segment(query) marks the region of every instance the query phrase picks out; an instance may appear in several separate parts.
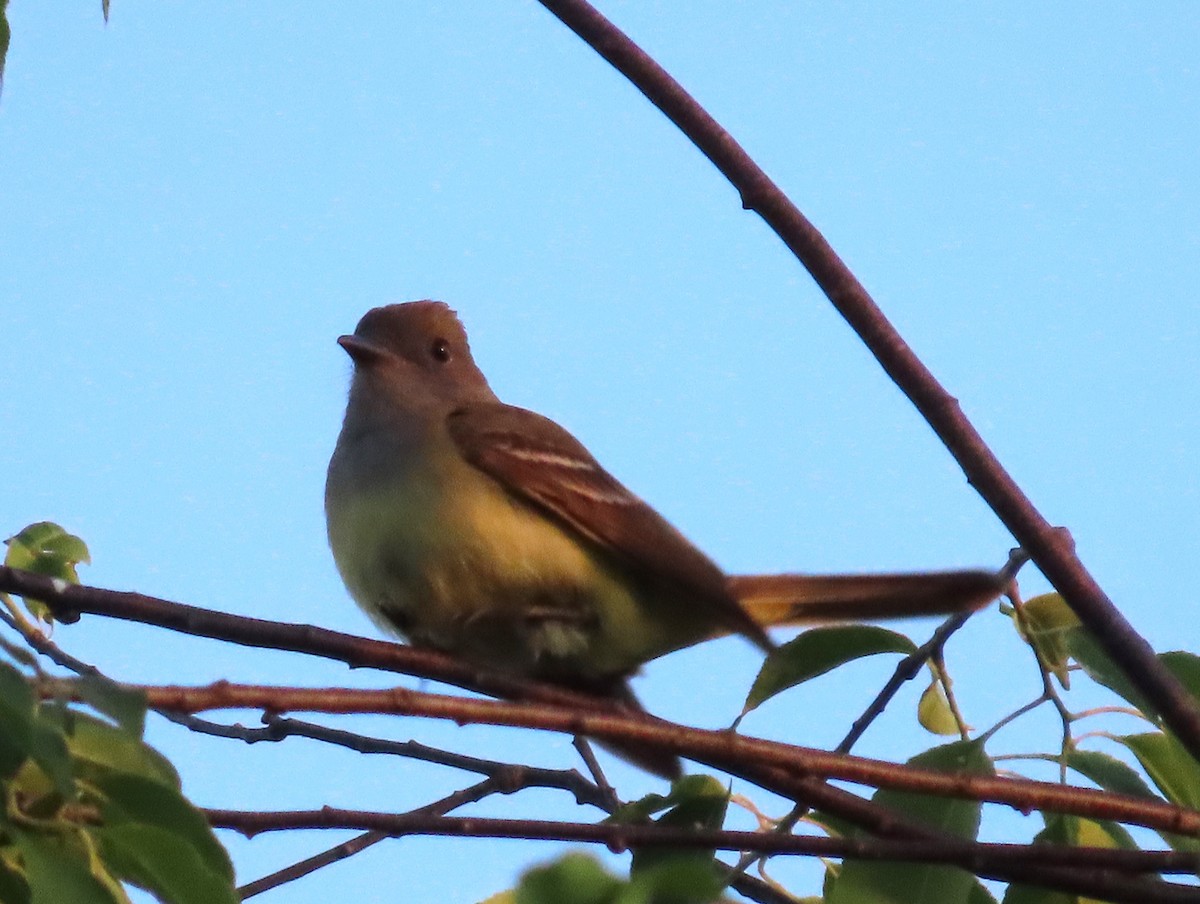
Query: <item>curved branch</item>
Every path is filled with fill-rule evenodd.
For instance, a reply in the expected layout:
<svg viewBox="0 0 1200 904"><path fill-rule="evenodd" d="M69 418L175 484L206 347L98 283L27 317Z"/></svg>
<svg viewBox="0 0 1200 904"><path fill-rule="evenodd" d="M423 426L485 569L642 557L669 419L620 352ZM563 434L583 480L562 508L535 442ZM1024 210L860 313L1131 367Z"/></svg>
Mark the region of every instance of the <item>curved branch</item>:
<svg viewBox="0 0 1200 904"><path fill-rule="evenodd" d="M1075 554L1069 538L1048 523L1000 463L958 405L915 354L826 240L734 139L666 71L585 0L539 0L553 14L627 78L695 144L741 194L743 207L758 213L792 251L893 380L925 418L976 489L1133 684L1157 707L1167 724L1196 760L1200 761L1200 708L1179 682L1159 662L1149 644L1132 628Z"/></svg>

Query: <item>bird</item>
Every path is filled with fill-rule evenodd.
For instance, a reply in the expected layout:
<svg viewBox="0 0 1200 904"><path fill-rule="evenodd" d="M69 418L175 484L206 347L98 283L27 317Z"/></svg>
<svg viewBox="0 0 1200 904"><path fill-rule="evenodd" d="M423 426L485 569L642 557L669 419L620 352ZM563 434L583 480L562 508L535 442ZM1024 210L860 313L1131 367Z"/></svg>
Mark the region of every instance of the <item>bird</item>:
<svg viewBox="0 0 1200 904"><path fill-rule="evenodd" d="M784 574L728 575L661 515L607 472L575 437L548 417L499 401L472 357L465 329L455 312L442 301L423 300L375 307L362 317L353 333L337 339L354 364L345 415L329 466L324 497L328 538L336 566L351 597L386 631L485 667L549 682L637 709L628 681L646 663L670 652L725 635L739 634L768 655L776 648L766 628L942 614L978 609L1000 595L999 573L982 570L853 575ZM616 752L668 778L679 774L678 759L652 751L621 748Z"/></svg>

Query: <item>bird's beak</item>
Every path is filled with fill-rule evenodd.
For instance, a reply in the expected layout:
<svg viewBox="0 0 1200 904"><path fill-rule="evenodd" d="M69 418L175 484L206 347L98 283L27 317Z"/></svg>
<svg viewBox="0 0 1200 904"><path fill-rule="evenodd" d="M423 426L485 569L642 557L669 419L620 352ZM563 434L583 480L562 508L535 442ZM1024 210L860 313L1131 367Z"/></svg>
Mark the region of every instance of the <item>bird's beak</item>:
<svg viewBox="0 0 1200 904"><path fill-rule="evenodd" d="M372 366L387 357L387 352L375 345L355 335L343 335L336 340L352 359L357 367Z"/></svg>

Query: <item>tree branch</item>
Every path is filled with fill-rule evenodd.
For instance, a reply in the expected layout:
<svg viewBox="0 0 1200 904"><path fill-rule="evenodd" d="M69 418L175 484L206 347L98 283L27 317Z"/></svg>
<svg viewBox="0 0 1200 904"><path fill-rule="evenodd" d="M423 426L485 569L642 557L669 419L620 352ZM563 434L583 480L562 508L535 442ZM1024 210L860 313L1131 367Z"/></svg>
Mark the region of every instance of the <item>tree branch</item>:
<svg viewBox="0 0 1200 904"><path fill-rule="evenodd" d="M252 743L282 741L288 737L302 737L344 747L360 753L392 755L431 763L478 774L490 779L500 792L506 794L533 787L562 790L571 794L577 804L593 806L605 812L611 812L614 808L610 794L585 778L576 770L543 768L480 758L428 746L415 741L391 741L297 720L268 715L262 728L216 723L164 709L161 714L192 731Z"/></svg>
<svg viewBox="0 0 1200 904"><path fill-rule="evenodd" d="M693 740L692 731L645 715L617 711L590 698L530 682L482 673L440 654L299 625L279 623L219 613L145 596L53 582L41 576L0 566L0 587L45 601L53 611L68 614L86 611L155 625L250 646L296 651L400 673L409 668L421 675L487 693L508 692L524 701L544 699L551 710L566 706L572 717L608 714L619 733L621 720L645 720L637 730L663 744L681 736ZM707 754L696 753L696 759L783 795L840 816L871 833L894 839L936 841L953 840L934 830L918 825L873 803L823 782L810 767L821 763L802 759L806 753L862 765L873 762L778 745L794 757L783 766L758 765L744 755L749 746L771 743L747 738L730 748L731 733L720 732ZM1085 892L1096 889L1092 874L1052 867L1015 865L1008 869L984 874L993 879L1039 884L1063 890ZM1148 821L1126 813L1128 822L1151 824L1168 823L1166 830L1185 835L1197 815L1161 803L1128 799L1133 806L1149 807L1152 814ZM1004 792L1025 785L1061 793L1057 785L994 778L1001 795L984 799L1028 810L1039 806L1037 799L1015 804ZM877 765L904 773L912 768L885 763ZM930 772L934 782L948 777ZM1099 792L1077 789L1087 794L1100 796ZM462 700L462 704L490 702Z"/></svg>
<svg viewBox="0 0 1200 904"><path fill-rule="evenodd" d="M1200 866L1200 856L1194 853L1158 852L1050 845L983 844L965 841L899 841L883 839L853 839L738 831L718 831L656 825L590 824L547 821L380 813L326 808L309 811L258 812L206 810L206 815L213 827L236 830L250 837L262 832L297 829L367 829L392 835L412 834L544 840L598 843L618 852L636 847L679 847L870 860L901 861L957 865L976 873L1021 866L1071 867L1090 871L1107 900L1143 902L1156 901L1197 901L1200 893L1195 887L1133 882L1138 897L1114 892L1115 873L1194 873Z"/></svg>
<svg viewBox="0 0 1200 904"><path fill-rule="evenodd" d="M142 595L53 582L41 576L0 565L0 589L40 599L56 611L92 612L252 646L301 652L391 671L404 671L485 693L510 692L515 699L545 702L544 710L531 702L529 712L505 714L503 704L397 690L372 693L389 695L390 705L402 708L420 697L430 698L417 714L445 718L499 718L525 720L512 723L597 736L643 740L728 769L729 761L746 755L784 770L930 794L955 794L1026 810L1044 807L1099 818L1111 818L1186 835L1200 835L1200 813L1166 804L1086 789L1018 779L954 776L720 732L683 728L648 715L621 710L587 696L476 669L443 654L311 627L225 614ZM238 705L277 711L290 708L271 696L275 689L258 689ZM179 689L165 688L163 700L152 705L185 710ZM232 684L221 691L209 690L206 704L230 705ZM353 693L336 689L308 694Z"/></svg>
<svg viewBox="0 0 1200 904"><path fill-rule="evenodd" d="M139 687L154 708L185 712L232 708L261 709L270 713L301 710L334 713L382 713L447 719L459 724L474 723L552 730L604 739L645 743L703 762L716 762L723 768L730 760L777 768L792 774L842 780L876 787L1004 804L1023 811L1046 810L1101 819L1111 819L1185 835L1200 836L1200 813L1163 802L1142 799L1111 792L1031 780L948 773L806 748L720 731L686 728L645 714L580 711L556 705L468 699L398 688L375 690L257 686L220 682L202 687L162 686Z"/></svg>
<svg viewBox="0 0 1200 904"><path fill-rule="evenodd" d="M1159 662L1149 644L1129 624L1075 554L1073 545L1064 532L1050 525L999 462L959 406L914 353L823 236L733 138L666 71L585 0L539 0L553 14L629 80L693 142L741 194L743 208L758 213L800 261L892 379L921 413L962 469L967 478L1129 679L1158 708L1164 720L1198 762L1200 758L1200 708L1178 680Z"/></svg>
<svg viewBox="0 0 1200 904"><path fill-rule="evenodd" d="M296 880L317 870L354 855L379 842L394 836L389 833L371 830L355 838L242 886L238 890L240 897L244 900L268 890ZM466 804L475 802L501 790L497 783L489 778L472 786L455 792L439 800L405 814L414 818L422 816L438 817Z"/></svg>
<svg viewBox="0 0 1200 904"><path fill-rule="evenodd" d="M891 677L864 712L853 724L850 730L834 750L839 753L848 753L875 719L881 714L902 686L915 677L929 658L940 652L951 636L963 626L974 612L966 612L951 617L938 627L930 638L916 650L898 663Z"/></svg>
<svg viewBox="0 0 1200 904"><path fill-rule="evenodd" d="M74 623L83 612L161 627L194 636L222 640L248 647L296 652L344 662L352 668L371 668L429 679L497 697L555 703L604 711L620 711L618 706L606 699L478 668L447 654L397 643L370 639L303 624L279 622L225 613L141 594L66 583L38 574L0 565L0 590L45 602L59 622Z"/></svg>

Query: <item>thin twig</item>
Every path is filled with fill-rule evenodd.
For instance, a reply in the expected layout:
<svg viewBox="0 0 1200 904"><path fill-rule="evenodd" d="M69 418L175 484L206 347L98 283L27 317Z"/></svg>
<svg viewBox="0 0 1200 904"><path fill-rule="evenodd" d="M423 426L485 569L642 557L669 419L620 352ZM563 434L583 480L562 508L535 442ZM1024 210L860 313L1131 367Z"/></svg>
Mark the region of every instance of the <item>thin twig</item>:
<svg viewBox="0 0 1200 904"><path fill-rule="evenodd" d="M246 884L238 888L239 895L244 900L268 890L298 879L328 865L348 858L377 843L391 837L389 833L376 830L370 830L348 841ZM412 816L420 815L441 816L469 803L475 802L499 790L497 784L488 778L474 785L410 812Z"/></svg>
<svg viewBox="0 0 1200 904"><path fill-rule="evenodd" d="M360 834L351 839L239 887L237 892L242 901L289 882L295 881L320 869L349 858L390 837L385 832L369 831Z"/></svg>
<svg viewBox="0 0 1200 904"><path fill-rule="evenodd" d="M770 767L749 767L744 764L716 764L721 768L764 787L784 789L784 796L807 802L810 807L841 818L876 836L895 840L962 843L963 839L916 821L814 777L792 775ZM1032 864L1015 864L1007 866L972 870L982 877L1004 882L1037 885L1074 894L1099 891L1094 870L1078 870ZM1092 894L1107 900L1117 900L1107 894ZM1138 891L1128 890L1136 902Z"/></svg>
<svg viewBox="0 0 1200 904"><path fill-rule="evenodd" d="M1044 693L1033 700L1001 718L993 725L977 737L978 743L985 744L996 733L1001 729L1026 714L1043 705L1048 699Z"/></svg>
<svg viewBox="0 0 1200 904"><path fill-rule="evenodd" d="M590 744L584 736L576 735L573 739L573 745L583 761L591 776L595 785L605 800L605 807L610 813L621 807L621 802L617 794L600 765Z"/></svg>
<svg viewBox="0 0 1200 904"><path fill-rule="evenodd" d="M533 787L559 789L569 792L578 804L594 806L606 812L611 812L606 795L576 770L552 769L481 758L433 747L414 741L392 741L271 714L264 715L265 727L259 728L219 723L164 709L161 715L197 733L239 740L249 743L280 742L289 737L302 737L347 748L360 753L389 755L427 762L481 775L490 779L506 794Z"/></svg>
<svg viewBox="0 0 1200 904"><path fill-rule="evenodd" d="M862 736L870 725L884 710L902 686L916 676L926 661L944 647L949 638L964 625L972 613L961 613L948 619L939 626L927 641L898 663L891 677L864 712L852 725L850 730L834 750L839 753L847 753Z"/></svg>
<svg viewBox="0 0 1200 904"><path fill-rule="evenodd" d="M58 605L66 608L105 614L255 646L287 649L395 671L411 666L434 676L451 675L466 687L485 691L506 683L482 672L474 686L458 664L430 651L413 651L404 647L296 625L280 624L188 607L139 595L82 587L61 588L36 575L0 567L0 588L7 579L31 590L30 595L40 598L59 594ZM740 743L749 740L723 733L724 743L711 745L709 753L694 757L798 801L807 802L884 837L928 839L935 834L869 802L822 782L811 768L822 758L835 755L794 748L787 767L757 766L746 760ZM1069 891L1090 889L1091 877L1056 868L1015 866L985 874L992 879L1035 883ZM693 731L625 710L611 715L584 698L584 705L573 711L577 718L641 719L642 736L669 747ZM578 700L580 696L550 688L545 694L537 683L517 681L509 690L528 699L543 697ZM1189 811L1151 802L1150 810L1172 815L1167 831L1188 834ZM1041 808L1045 803L1035 796L1016 806L1024 810ZM904 773L908 767L878 764ZM1045 783L1012 783L1034 788ZM813 776L797 773L797 768L814 772ZM997 790L985 784L982 791ZM1076 789L1058 789L1069 794ZM577 734L578 724L569 729Z"/></svg>
<svg viewBox="0 0 1200 904"><path fill-rule="evenodd" d="M1061 724L1061 736L1059 766L1060 782L1065 784L1067 780L1067 771L1066 758L1074 743L1072 736L1072 725L1073 717L1054 684L1052 677L1052 669L1043 652L1033 640L1033 627L1029 622L1023 601L1014 593L1010 598L1013 605L1017 624L1028 639L1028 646L1032 653L1039 672L1043 690L1041 698L1053 705Z"/></svg>

